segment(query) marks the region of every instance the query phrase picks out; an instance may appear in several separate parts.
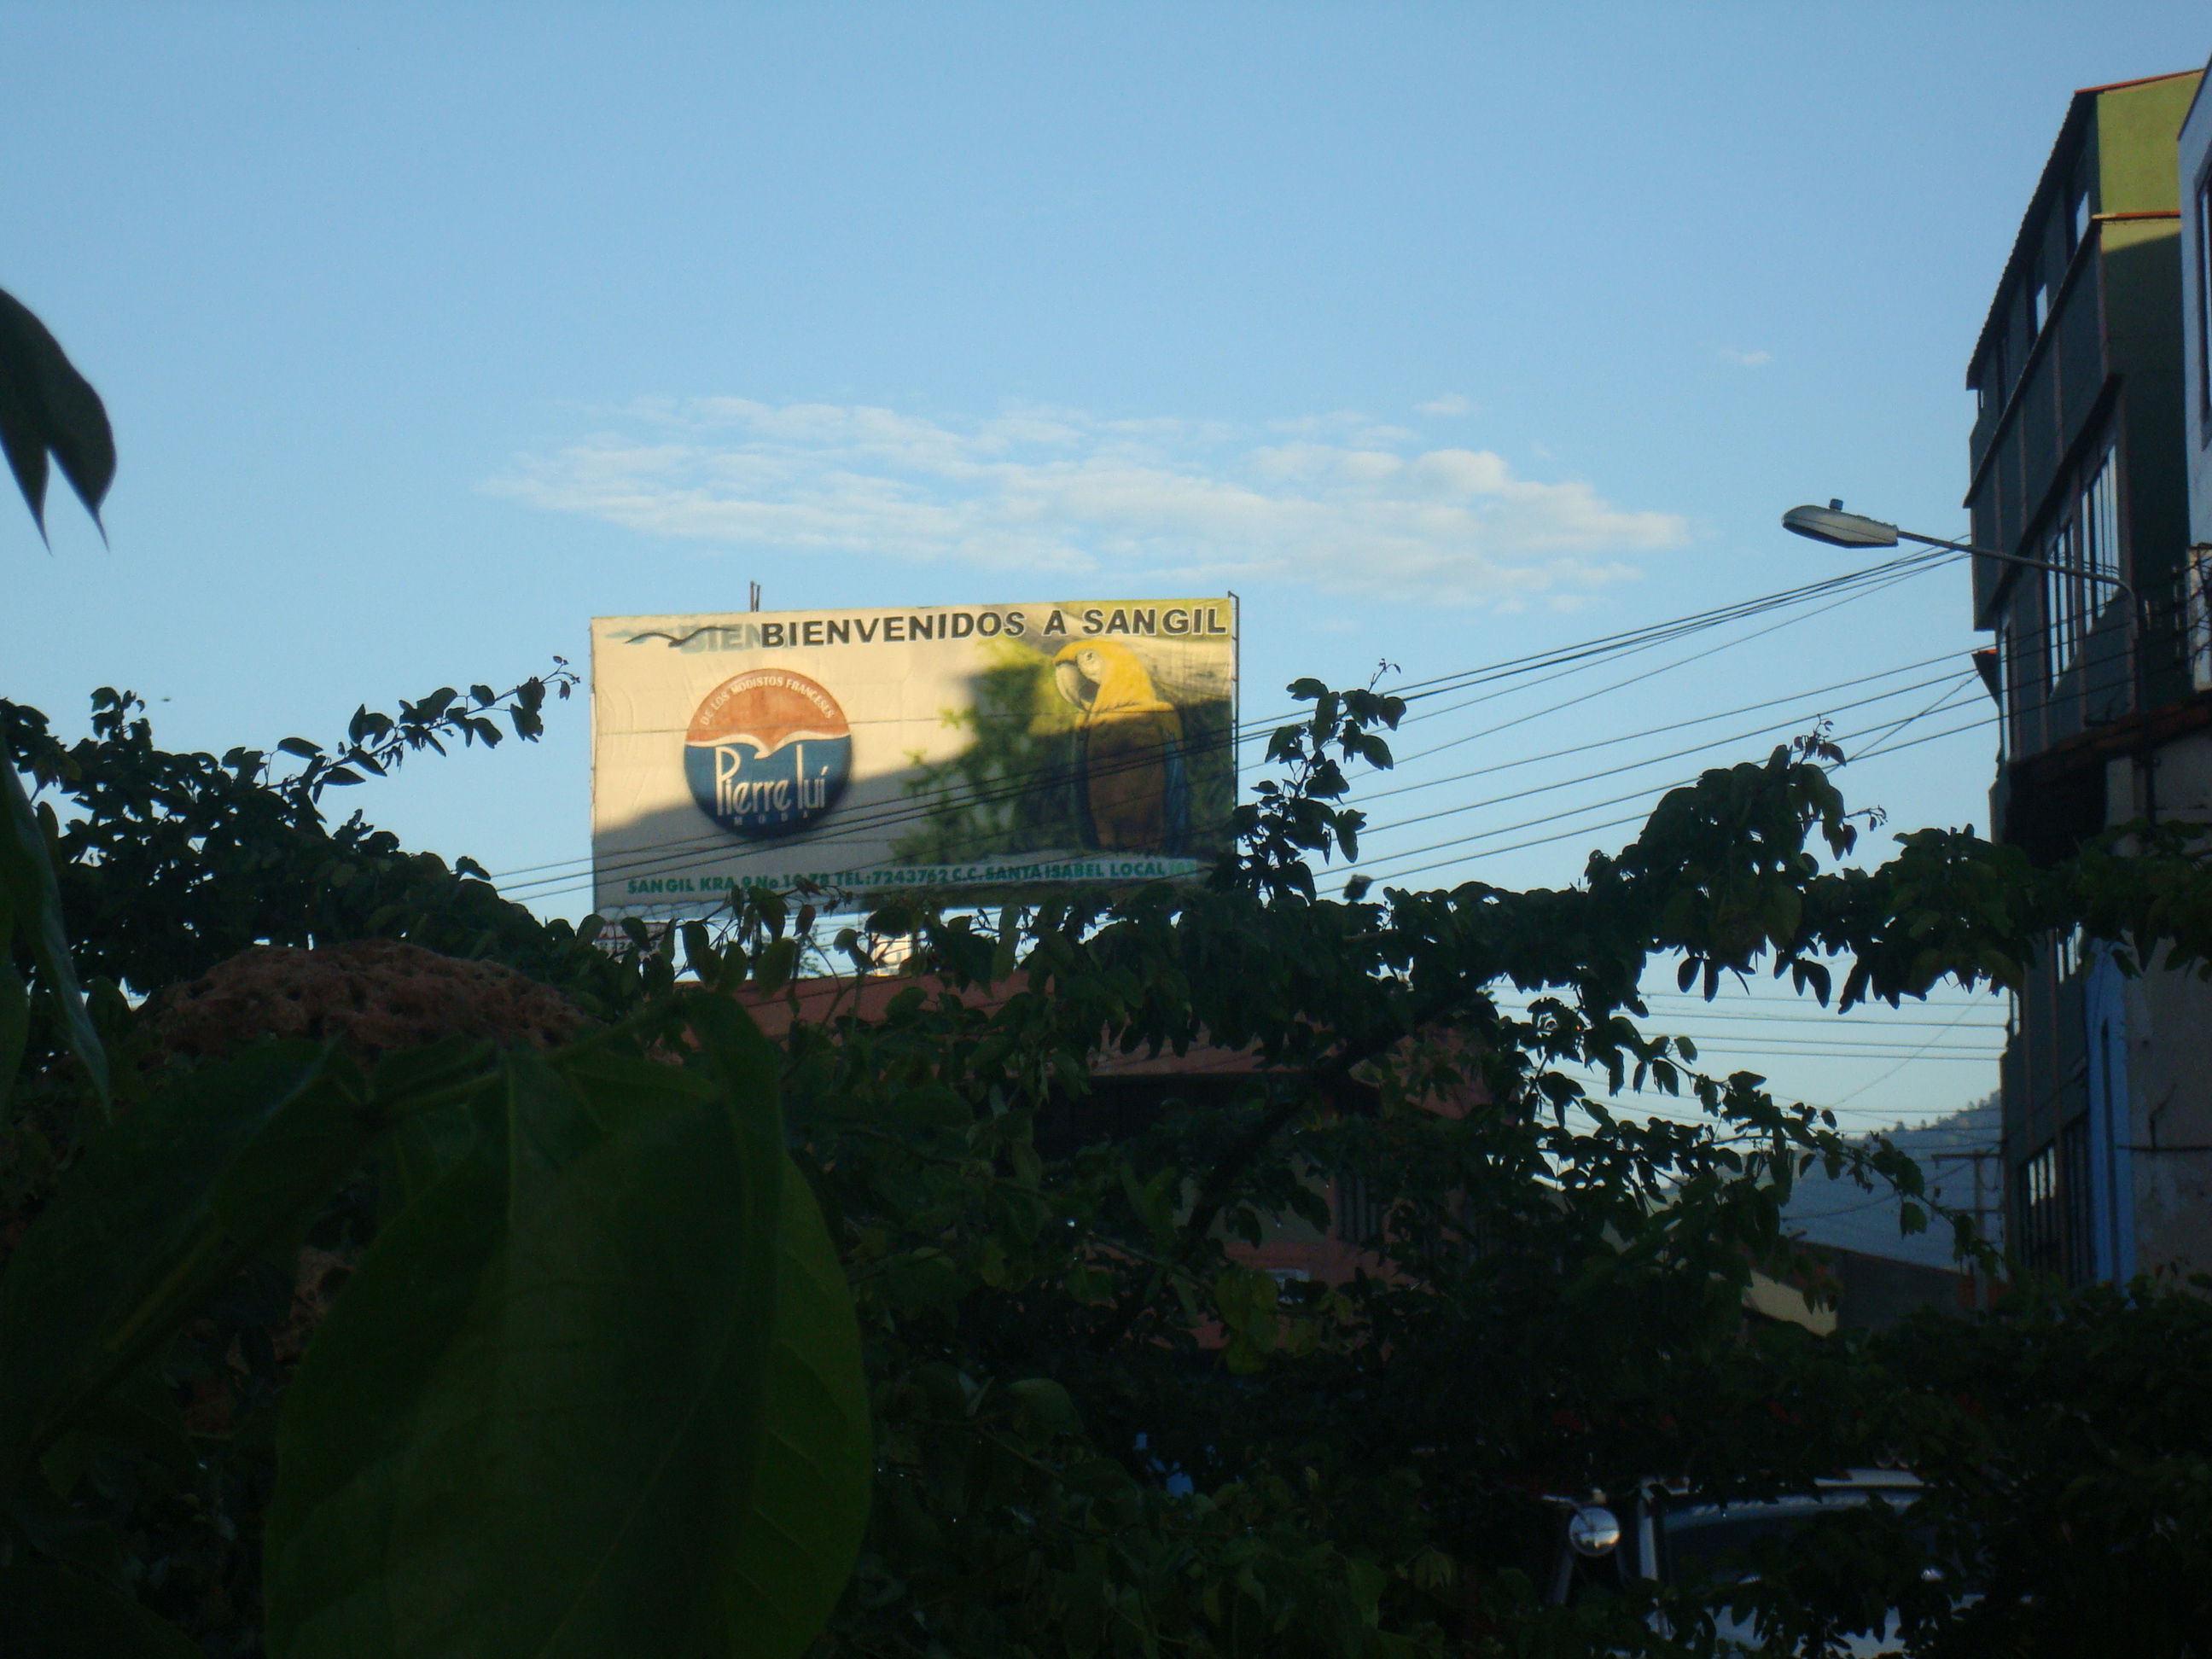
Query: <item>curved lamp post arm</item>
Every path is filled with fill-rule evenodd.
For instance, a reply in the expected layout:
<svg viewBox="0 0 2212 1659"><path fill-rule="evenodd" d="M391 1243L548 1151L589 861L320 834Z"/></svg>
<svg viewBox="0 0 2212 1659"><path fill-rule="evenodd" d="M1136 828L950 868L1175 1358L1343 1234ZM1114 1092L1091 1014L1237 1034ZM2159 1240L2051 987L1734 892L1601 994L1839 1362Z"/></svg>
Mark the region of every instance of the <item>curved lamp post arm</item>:
<svg viewBox="0 0 2212 1659"><path fill-rule="evenodd" d="M2108 583L2134 602L2136 591L2119 576L2087 567L2057 563L1907 532L1884 521L1843 511L1839 501L1825 508L1805 505L1790 510L1782 518L1783 527L1802 536L1831 544L1851 548L1893 547L1904 540L2026 567Z"/></svg>
<svg viewBox="0 0 2212 1659"><path fill-rule="evenodd" d="M2083 566L2063 564L1936 538L1900 530L1897 532L1900 539L1936 546L2029 568L2077 576L2109 584L2132 600L2136 591L2119 576Z"/></svg>

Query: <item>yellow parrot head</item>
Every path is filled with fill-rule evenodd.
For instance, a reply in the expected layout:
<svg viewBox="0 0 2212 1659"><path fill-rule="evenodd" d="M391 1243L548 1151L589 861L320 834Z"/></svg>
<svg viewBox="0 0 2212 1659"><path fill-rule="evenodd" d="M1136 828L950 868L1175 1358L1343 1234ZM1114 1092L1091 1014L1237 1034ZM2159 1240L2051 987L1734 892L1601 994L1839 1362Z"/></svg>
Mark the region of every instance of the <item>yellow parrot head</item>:
<svg viewBox="0 0 2212 1659"><path fill-rule="evenodd" d="M1125 646L1112 641L1081 640L1066 644L1054 659L1055 684L1064 698L1091 714L1121 709L1164 707L1139 659Z"/></svg>

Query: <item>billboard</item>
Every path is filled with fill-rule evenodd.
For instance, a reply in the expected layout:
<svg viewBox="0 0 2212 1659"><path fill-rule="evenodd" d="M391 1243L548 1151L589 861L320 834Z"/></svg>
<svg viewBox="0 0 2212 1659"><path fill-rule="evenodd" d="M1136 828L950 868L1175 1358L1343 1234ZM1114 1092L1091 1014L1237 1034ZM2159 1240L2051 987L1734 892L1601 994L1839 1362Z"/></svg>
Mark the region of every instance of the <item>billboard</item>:
<svg viewBox="0 0 2212 1659"><path fill-rule="evenodd" d="M592 625L594 903L602 915L672 915L711 910L740 884L787 890L806 882L863 907L895 890L936 887L972 894L1044 883L1145 881L1196 875L1224 854L1236 794L1237 600L1225 598L599 618Z"/></svg>

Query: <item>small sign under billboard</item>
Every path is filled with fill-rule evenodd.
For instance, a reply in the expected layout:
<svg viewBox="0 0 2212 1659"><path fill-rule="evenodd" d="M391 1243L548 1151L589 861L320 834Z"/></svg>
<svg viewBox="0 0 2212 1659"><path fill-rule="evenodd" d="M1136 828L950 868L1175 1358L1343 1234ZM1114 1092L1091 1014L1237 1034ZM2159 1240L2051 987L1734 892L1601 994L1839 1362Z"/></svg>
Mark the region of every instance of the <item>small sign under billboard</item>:
<svg viewBox="0 0 2212 1659"><path fill-rule="evenodd" d="M904 888L988 890L1064 882L1131 883L1193 876L1223 854L1236 793L1237 608L1231 598L599 618L592 623L594 906L604 915L674 915L714 908L738 885L788 890L806 883L860 904Z"/></svg>

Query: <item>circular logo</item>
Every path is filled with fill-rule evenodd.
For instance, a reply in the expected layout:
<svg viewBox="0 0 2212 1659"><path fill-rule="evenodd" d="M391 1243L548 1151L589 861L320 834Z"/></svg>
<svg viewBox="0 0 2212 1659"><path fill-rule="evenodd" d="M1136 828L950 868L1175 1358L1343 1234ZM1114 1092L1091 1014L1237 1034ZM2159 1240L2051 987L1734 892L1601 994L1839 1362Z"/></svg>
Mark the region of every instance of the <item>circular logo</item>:
<svg viewBox="0 0 2212 1659"><path fill-rule="evenodd" d="M851 739L848 722L835 699L812 678L781 668L743 672L718 686L700 703L687 733L684 758L687 780L699 809L726 830L746 839L771 839L802 831L836 804L850 774Z"/></svg>

